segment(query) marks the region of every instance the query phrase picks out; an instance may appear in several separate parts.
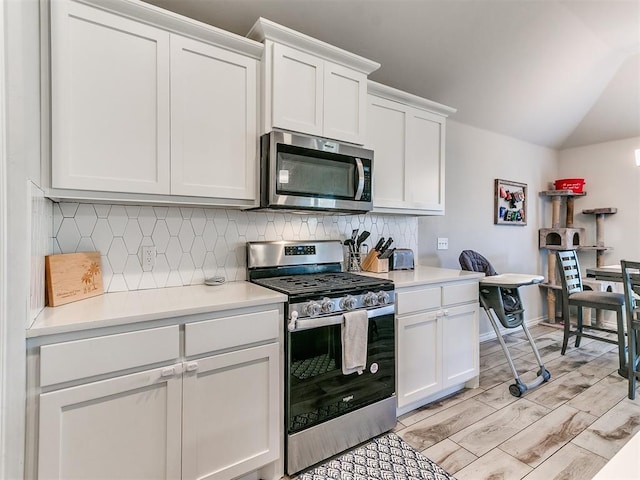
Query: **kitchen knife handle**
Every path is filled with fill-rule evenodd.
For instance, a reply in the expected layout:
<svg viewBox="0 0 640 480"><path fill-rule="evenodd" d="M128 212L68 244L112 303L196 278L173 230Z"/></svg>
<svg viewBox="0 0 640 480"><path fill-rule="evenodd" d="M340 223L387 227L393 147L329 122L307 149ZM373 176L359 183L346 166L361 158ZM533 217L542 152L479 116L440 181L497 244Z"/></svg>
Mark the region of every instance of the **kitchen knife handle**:
<svg viewBox="0 0 640 480"><path fill-rule="evenodd" d="M382 254L390 247L390 246L393 242L393 240L390 236L385 243L379 251L381 255Z"/></svg>

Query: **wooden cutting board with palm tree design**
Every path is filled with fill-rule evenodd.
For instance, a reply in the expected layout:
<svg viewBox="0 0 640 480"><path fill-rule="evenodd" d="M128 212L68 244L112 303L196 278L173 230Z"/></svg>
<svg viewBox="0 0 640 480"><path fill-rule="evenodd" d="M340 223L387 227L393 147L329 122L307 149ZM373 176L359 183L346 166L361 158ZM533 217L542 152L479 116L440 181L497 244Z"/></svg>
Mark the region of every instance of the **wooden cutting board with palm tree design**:
<svg viewBox="0 0 640 480"><path fill-rule="evenodd" d="M47 305L56 306L95 296L103 294L103 284L100 252L83 252L79 253L51 255L45 257L45 275L47 299Z"/></svg>

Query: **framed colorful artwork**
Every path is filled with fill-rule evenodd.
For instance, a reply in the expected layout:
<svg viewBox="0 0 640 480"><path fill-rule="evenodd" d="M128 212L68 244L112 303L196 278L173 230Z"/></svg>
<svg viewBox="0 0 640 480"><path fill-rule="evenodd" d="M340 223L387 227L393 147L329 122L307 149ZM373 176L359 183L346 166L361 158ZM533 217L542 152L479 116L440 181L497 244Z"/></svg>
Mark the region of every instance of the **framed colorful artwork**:
<svg viewBox="0 0 640 480"><path fill-rule="evenodd" d="M523 226L527 224L526 219L527 184L523 183L500 179L495 179L494 223L498 225L508 225Z"/></svg>

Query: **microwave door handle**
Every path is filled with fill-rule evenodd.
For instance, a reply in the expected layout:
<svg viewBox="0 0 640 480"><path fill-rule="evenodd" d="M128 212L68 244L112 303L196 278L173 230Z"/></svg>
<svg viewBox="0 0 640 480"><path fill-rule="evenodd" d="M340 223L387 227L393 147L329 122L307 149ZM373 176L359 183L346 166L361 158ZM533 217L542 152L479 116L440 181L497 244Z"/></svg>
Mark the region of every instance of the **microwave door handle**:
<svg viewBox="0 0 640 480"><path fill-rule="evenodd" d="M358 175L357 189L355 195L355 200L357 201L361 200L362 195L364 190L365 182L364 170L362 160L359 158L355 158Z"/></svg>

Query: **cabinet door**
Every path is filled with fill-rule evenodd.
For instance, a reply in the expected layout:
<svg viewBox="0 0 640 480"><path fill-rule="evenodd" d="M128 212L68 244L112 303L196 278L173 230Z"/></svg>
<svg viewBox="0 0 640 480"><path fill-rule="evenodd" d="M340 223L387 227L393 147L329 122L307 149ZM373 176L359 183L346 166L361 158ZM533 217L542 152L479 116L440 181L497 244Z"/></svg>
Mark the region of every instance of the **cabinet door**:
<svg viewBox="0 0 640 480"><path fill-rule="evenodd" d="M444 213L444 117L413 108L407 130L406 149L405 189L407 206L410 208L428 211L432 213Z"/></svg>
<svg viewBox="0 0 640 480"><path fill-rule="evenodd" d="M180 479L181 453L181 365L157 369L51 392L40 395L38 478L45 479L167 479Z"/></svg>
<svg viewBox="0 0 640 480"><path fill-rule="evenodd" d="M442 382L441 373L441 331L440 324L436 311L432 311L398 317L397 352L397 387L398 409L425 398L441 389Z"/></svg>
<svg viewBox="0 0 640 480"><path fill-rule="evenodd" d="M330 138L362 145L366 139L365 135L367 106L366 83L367 78L365 74L328 62L324 62L324 105L323 136Z"/></svg>
<svg viewBox="0 0 640 480"><path fill-rule="evenodd" d="M245 474L279 458L280 417L279 374L279 343L275 343L214 356L187 363L183 383L183 451L183 479L228 479Z"/></svg>
<svg viewBox="0 0 640 480"><path fill-rule="evenodd" d="M442 345L443 363L443 388L463 383L479 374L479 329L478 325L479 311L478 302L471 304L442 310L444 314L441 318L443 341Z"/></svg>
<svg viewBox="0 0 640 480"><path fill-rule="evenodd" d="M383 213L444 214L444 156L445 118L417 108L373 95L368 95L368 106L367 146L375 151L374 176L374 210Z"/></svg>
<svg viewBox="0 0 640 480"><path fill-rule="evenodd" d="M169 193L169 33L99 9L70 1L53 1L51 5L52 135L52 188L144 193Z"/></svg>
<svg viewBox="0 0 640 480"><path fill-rule="evenodd" d="M207 44L172 34L171 39L171 194L254 200L257 195L256 173L258 149L257 114L257 60Z"/></svg>
<svg viewBox="0 0 640 480"><path fill-rule="evenodd" d="M273 44L272 126L285 129L316 135L323 135L323 93L324 89L323 60L316 57L280 44Z"/></svg>
<svg viewBox="0 0 640 480"><path fill-rule="evenodd" d="M374 96L368 95L368 115L367 138L366 146L374 150L374 170L373 195L374 207L398 208L405 206L405 182L406 158L405 144L407 124L407 111L404 105Z"/></svg>

